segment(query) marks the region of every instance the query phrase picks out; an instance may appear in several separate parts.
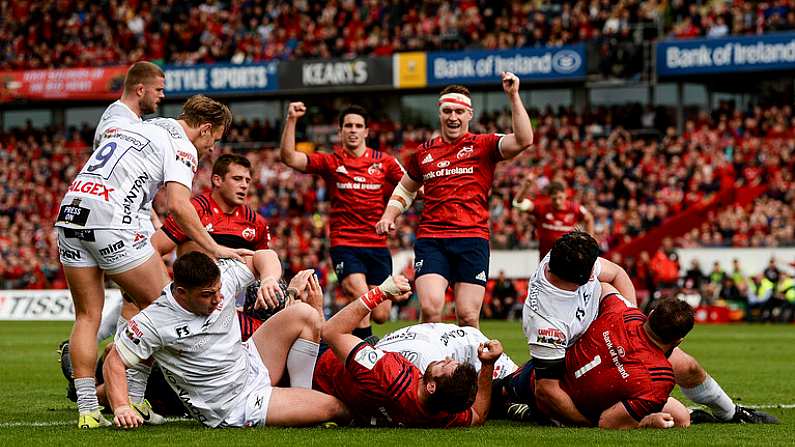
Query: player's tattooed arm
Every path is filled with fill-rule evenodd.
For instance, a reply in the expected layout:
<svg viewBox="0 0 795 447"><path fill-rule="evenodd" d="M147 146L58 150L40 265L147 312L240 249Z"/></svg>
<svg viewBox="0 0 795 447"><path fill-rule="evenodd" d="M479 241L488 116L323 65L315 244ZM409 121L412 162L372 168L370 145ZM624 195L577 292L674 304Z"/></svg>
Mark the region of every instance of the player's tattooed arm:
<svg viewBox="0 0 795 447"><path fill-rule="evenodd" d="M301 172L305 172L308 163L308 159L307 155L296 150L295 137L297 121L301 117L306 113L306 106L301 102L293 102L288 105L288 110L281 138L280 149L280 160L288 166Z"/></svg>

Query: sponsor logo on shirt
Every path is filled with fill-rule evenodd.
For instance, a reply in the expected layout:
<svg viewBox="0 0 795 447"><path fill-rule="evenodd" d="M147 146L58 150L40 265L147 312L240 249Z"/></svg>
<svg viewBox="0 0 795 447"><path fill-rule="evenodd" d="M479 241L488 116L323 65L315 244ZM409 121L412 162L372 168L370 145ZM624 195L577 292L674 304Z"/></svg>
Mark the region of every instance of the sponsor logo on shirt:
<svg viewBox="0 0 795 447"><path fill-rule="evenodd" d="M247 240L250 241L254 239L256 235L256 231L255 228L249 228L251 227L244 229L242 232L242 237Z"/></svg>
<svg viewBox="0 0 795 447"><path fill-rule="evenodd" d="M446 160L444 160L437 163L437 167L442 168L444 168L450 165L450 162Z"/></svg>
<svg viewBox="0 0 795 447"><path fill-rule="evenodd" d="M342 174L348 175L348 172L344 165L340 165L335 171L336 172Z"/></svg>
<svg viewBox="0 0 795 447"><path fill-rule="evenodd" d="M433 171L428 172L423 175L423 180L427 181L428 180L440 177L444 177L453 175L457 175L474 174L474 167L469 167L463 168L461 167L451 168L452 169L445 168Z"/></svg>
<svg viewBox="0 0 795 447"><path fill-rule="evenodd" d="M110 201L109 195L115 188L109 188L102 184L91 181L78 180L74 180L68 188L68 191L81 193L94 196L102 197L106 202Z"/></svg>
<svg viewBox="0 0 795 447"><path fill-rule="evenodd" d="M74 198L70 205L61 206L57 220L59 222L64 222L84 226L87 222L88 217L90 214L90 209L79 206L82 200L78 198Z"/></svg>
<svg viewBox="0 0 795 447"><path fill-rule="evenodd" d="M348 182L339 182L335 184L338 190L378 190L383 186L380 184L360 183ZM363 182L365 178L361 178Z"/></svg>
<svg viewBox="0 0 795 447"><path fill-rule="evenodd" d="M624 349L622 346L614 347L612 340L611 340L609 331L604 331L602 334L606 346L611 356L612 361L615 366L618 373L623 379L627 379L630 375L625 369L624 365L621 363L620 358L623 357Z"/></svg>
<svg viewBox="0 0 795 447"><path fill-rule="evenodd" d="M537 328L537 343L542 344L549 344L555 346L565 346L566 338L565 334L560 329L554 328Z"/></svg>
<svg viewBox="0 0 795 447"><path fill-rule="evenodd" d="M422 160L421 164L425 164L433 162L433 158L430 153L426 155L426 157Z"/></svg>
<svg viewBox="0 0 795 447"><path fill-rule="evenodd" d="M140 329L136 321L134 320L130 320L125 330L125 335L136 345L140 344L140 340L143 336L143 332Z"/></svg>
<svg viewBox="0 0 795 447"><path fill-rule="evenodd" d="M440 340L444 346L448 346L449 342L453 339L458 338L462 338L466 336L466 332L462 329L456 329L445 333L441 335Z"/></svg>
<svg viewBox="0 0 795 447"><path fill-rule="evenodd" d="M472 155L474 151L474 147L471 145L469 146L464 146L456 155L457 159L462 159L467 158Z"/></svg>
<svg viewBox="0 0 795 447"><path fill-rule="evenodd" d="M191 169L194 174L197 172L198 163L195 156L187 151L177 150L176 155L176 161L180 162Z"/></svg>
<svg viewBox="0 0 795 447"><path fill-rule="evenodd" d="M123 211L122 224L132 224L132 214L143 206L147 199L147 195L143 188L146 186L146 181L150 179L148 172L143 172L134 182L132 187L123 200ZM139 206L134 211L133 206L139 197L139 193L141 198Z"/></svg>
<svg viewBox="0 0 795 447"><path fill-rule="evenodd" d="M386 354L379 349L376 349L370 346L367 346L358 351L354 358L354 361L363 367L369 370L373 369L378 361Z"/></svg>

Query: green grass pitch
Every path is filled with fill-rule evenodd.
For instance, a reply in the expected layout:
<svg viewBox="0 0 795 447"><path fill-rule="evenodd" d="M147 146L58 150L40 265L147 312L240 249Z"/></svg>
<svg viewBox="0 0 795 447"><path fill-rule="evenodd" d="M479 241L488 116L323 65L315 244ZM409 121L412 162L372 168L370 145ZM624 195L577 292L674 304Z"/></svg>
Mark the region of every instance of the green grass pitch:
<svg viewBox="0 0 795 447"><path fill-rule="evenodd" d="M486 446L646 445L743 445L795 445L795 358L795 326L749 326L745 325L697 326L682 347L696 357L734 399L747 405L760 405L783 421L779 426L718 425L695 426L685 430L611 432L592 429L562 429L528 426L495 420L480 428L445 430L388 429L285 429L277 428L209 430L192 421L173 422L161 427L148 427L128 432L111 429L77 430L75 405L64 397L65 384L57 364L55 350L59 342L68 336L71 325L67 322L0 322L0 446L54 445L97 446L111 445L144 446L164 445L185 446L301 445L386 447L391 446L473 445ZM508 353L519 363L527 358L524 337L518 322L484 322L483 329L486 334L502 341ZM406 323L376 327L379 335Z"/></svg>

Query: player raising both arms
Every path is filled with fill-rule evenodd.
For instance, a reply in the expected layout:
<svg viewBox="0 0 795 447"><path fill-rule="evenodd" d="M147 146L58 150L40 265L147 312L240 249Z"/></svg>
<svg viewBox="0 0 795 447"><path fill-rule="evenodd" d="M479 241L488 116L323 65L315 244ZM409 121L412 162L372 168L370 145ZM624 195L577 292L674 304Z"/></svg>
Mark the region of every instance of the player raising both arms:
<svg viewBox="0 0 795 447"><path fill-rule="evenodd" d="M351 302L385 280L392 273L392 259L386 243L386 235L375 233L375 225L385 208L388 194L405 173L394 157L366 146L368 118L366 110L358 106L349 106L340 113L339 120L340 147L330 154L315 153L308 155L295 150L295 134L297 121L307 110L302 102L289 103L282 137L280 153L282 161L293 169L322 176L326 182L331 202L330 222L331 258L345 294ZM382 324L389 316L390 306L388 300L372 313L372 320ZM371 335L370 316L365 316L355 334L363 338Z"/></svg>
<svg viewBox="0 0 795 447"><path fill-rule="evenodd" d="M204 96L198 95L187 99L179 119L129 125L104 135L99 149L95 151L71 184L62 202L56 225L60 257L75 306L75 323L70 340L70 351L75 380L80 427L91 428L108 424L99 412L95 390L94 369L97 357L96 337L104 301L104 277L106 273L143 308L158 297L168 278L162 259L154 250L149 240L141 231L139 207L149 203L160 188L165 185L169 209L176 217L184 230L206 250L217 257L239 257L248 251L237 251L217 245L202 226L190 201L191 187L199 156L209 152L231 122L231 114L226 106Z"/></svg>
<svg viewBox="0 0 795 447"><path fill-rule="evenodd" d="M477 327L489 271L489 217L488 200L496 165L499 161L511 159L529 147L533 141L532 125L519 93L519 80L514 74L503 72L502 86L511 105L513 133L508 135L494 134L473 134L469 132L469 124L473 117L472 101L467 88L453 84L443 90L438 101L441 135L419 146L407 163L407 172L395 189L384 213L376 228L380 235L395 229L395 218L408 209L420 187L424 185L424 206L414 249L415 255L416 287L422 310L422 322L437 322L441 320L446 290L449 284L454 284L456 310L459 324Z"/></svg>

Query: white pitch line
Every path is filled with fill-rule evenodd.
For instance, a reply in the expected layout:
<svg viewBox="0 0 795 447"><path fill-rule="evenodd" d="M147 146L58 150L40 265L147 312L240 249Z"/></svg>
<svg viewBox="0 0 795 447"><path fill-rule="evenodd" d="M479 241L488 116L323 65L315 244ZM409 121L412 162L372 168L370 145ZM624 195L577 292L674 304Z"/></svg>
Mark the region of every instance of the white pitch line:
<svg viewBox="0 0 795 447"><path fill-rule="evenodd" d="M23 427L38 427L61 426L67 426L75 423L72 421L36 421L32 422L10 422L0 423L0 428ZM193 420L188 418L174 417L169 417L165 419L168 422L175 422L188 421Z"/></svg>

